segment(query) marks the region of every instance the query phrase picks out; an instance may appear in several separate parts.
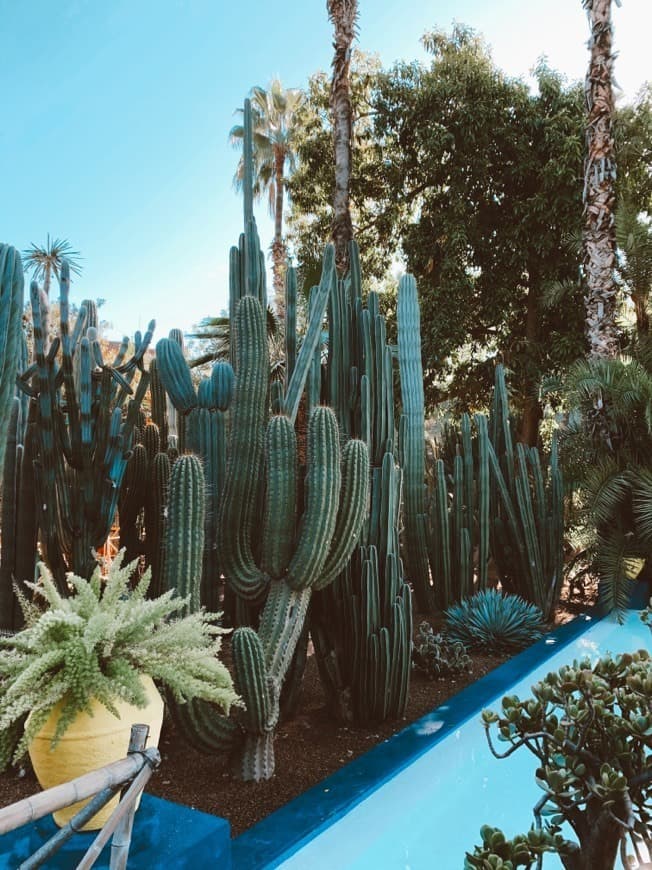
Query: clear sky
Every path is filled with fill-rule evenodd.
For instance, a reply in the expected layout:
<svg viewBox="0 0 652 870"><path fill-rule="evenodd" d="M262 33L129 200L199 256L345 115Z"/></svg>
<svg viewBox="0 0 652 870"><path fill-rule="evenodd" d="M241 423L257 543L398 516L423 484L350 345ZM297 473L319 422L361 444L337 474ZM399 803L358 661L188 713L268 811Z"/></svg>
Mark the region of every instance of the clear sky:
<svg viewBox="0 0 652 870"><path fill-rule="evenodd" d="M237 156L227 141L235 110L254 83L264 85L277 74L286 86L303 87L312 71L330 67L331 33L323 0L246 0L0 0L3 46L0 55L0 182L0 239L23 249L33 242L44 243L47 234L67 238L84 256L84 274L73 284L73 299L106 297L105 316L120 334L144 327L151 317L157 318L157 338L174 326L185 328L226 306L228 250L241 230L241 204L231 185ZM509 0L361 0L359 48L379 53L383 62L424 57L418 41L424 31L436 26L448 29L454 19L480 31L491 43L497 63L513 75L526 75L540 55L548 55L551 65L574 79L584 76L588 30L580 0L548 0L543 4ZM623 0L622 9L614 8L615 42L620 53L615 72L626 98L631 98L646 78L652 78L652 61L646 52L652 30L652 0ZM264 202L257 212L264 248L272 238Z"/></svg>

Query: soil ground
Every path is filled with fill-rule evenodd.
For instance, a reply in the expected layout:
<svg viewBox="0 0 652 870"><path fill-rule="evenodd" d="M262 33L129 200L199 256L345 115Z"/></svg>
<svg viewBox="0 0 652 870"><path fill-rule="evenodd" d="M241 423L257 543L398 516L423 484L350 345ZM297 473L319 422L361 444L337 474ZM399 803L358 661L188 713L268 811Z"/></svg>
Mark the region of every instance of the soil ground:
<svg viewBox="0 0 652 870"><path fill-rule="evenodd" d="M448 698L507 660L508 654L473 654L471 673L430 681L414 670L406 714L402 719L369 727L343 726L330 716L325 704L314 658L308 657L298 716L279 726L275 743L276 774L270 781L261 783L243 783L234 779L219 759L199 754L176 734L172 722L166 718L161 738L162 765L148 786L148 791L161 797L227 818L232 825L232 835L236 836L347 763L441 704ZM39 787L30 769L0 775L0 807L39 791ZM566 622L593 602L594 590L590 590L588 597L571 603L563 602L557 614L556 625ZM419 626L420 614L415 614L414 625Z"/></svg>

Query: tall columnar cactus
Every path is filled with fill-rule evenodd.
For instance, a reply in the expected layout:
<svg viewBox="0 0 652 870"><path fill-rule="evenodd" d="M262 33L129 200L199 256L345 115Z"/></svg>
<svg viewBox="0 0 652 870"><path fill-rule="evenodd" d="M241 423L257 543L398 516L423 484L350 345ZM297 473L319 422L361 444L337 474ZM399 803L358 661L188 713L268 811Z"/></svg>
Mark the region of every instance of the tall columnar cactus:
<svg viewBox="0 0 652 870"><path fill-rule="evenodd" d="M220 570L217 543L217 524L226 472L226 414L232 398L234 375L231 365L225 361L214 364L210 377L202 379L196 391L194 386L188 364L185 359L180 343L172 338L159 340L156 347L156 377L169 398L178 417L178 429L181 436L180 450L195 453L202 460L206 484L206 507L204 525L204 546L201 601L211 611L217 610L220 592Z"/></svg>
<svg viewBox="0 0 652 870"><path fill-rule="evenodd" d="M520 595L540 607L546 619L551 617L559 599L563 577L563 482L558 455L557 441L554 437L549 458L544 464L537 449L520 443L513 445L507 390L503 367L497 366L494 399L489 426L479 422L479 432L488 455L491 472L491 517L492 553L505 588Z"/></svg>
<svg viewBox="0 0 652 870"><path fill-rule="evenodd" d="M311 613L311 630L322 678L336 714L343 720L374 721L401 714L407 700L411 638L411 593L403 578L398 538L402 475L392 451L395 439L392 352L386 342L384 317L380 314L378 295L370 292L366 308L363 304L358 248L351 243L349 276L332 288L329 306L328 362L325 377L310 375L314 385L323 380L323 398L334 407L342 430L366 442L372 463L370 504L360 544L332 587L315 597ZM373 686L385 687L389 694L378 703L373 697Z"/></svg>
<svg viewBox="0 0 652 870"><path fill-rule="evenodd" d="M365 444L350 439L340 457L339 435L334 415L327 407L316 408L310 419L308 435L308 455L303 514L297 535L296 518L297 491L296 438L290 419L284 415L274 416L265 427L267 392L263 311L256 297L243 296L235 316L238 365L230 431L227 477L219 524L220 556L227 580L236 595L247 601L264 601L258 632L246 627L236 629L232 646L236 683L247 708L236 732L215 722L204 706L196 706L182 712L184 731L200 748L223 752L226 743L235 749L237 774L248 781L269 778L274 770L273 735L279 716L280 692L302 630L314 586L332 581L350 555L360 533L367 497L368 462ZM260 564L256 560L258 526L254 513L263 465L266 482L261 534L263 543Z"/></svg>
<svg viewBox="0 0 652 870"><path fill-rule="evenodd" d="M12 586L16 573L16 535L19 507L18 498L20 482L20 473L23 448L19 441L19 436L22 429L20 420L21 404L19 398L13 397L4 463L4 475L2 479L2 493L0 527L2 534L2 546L0 550L0 629L9 630L16 630L19 626L18 610Z"/></svg>
<svg viewBox="0 0 652 870"><path fill-rule="evenodd" d="M200 585L202 568L205 497L202 466L198 457L190 454L179 457L170 474L162 574L162 585L164 590L173 589L182 597L190 596L190 609L193 613L200 608Z"/></svg>
<svg viewBox="0 0 652 870"><path fill-rule="evenodd" d="M10 420L18 361L21 355L22 335L22 317L24 290L22 262L19 254L13 247L0 243L0 478L3 472L5 448Z"/></svg>
<svg viewBox="0 0 652 870"><path fill-rule="evenodd" d="M34 364L21 374L20 385L35 398L34 422L36 441L33 459L38 524L45 557L64 593L66 571L71 570L80 576L90 576L95 565L94 551L103 545L111 528L120 493L139 410L148 385L148 377L143 365L143 358L152 337L154 320L143 337L137 332L135 353L126 363L116 359L112 365L104 362L95 328L86 329L87 310L83 304L71 335L69 321L69 269L65 262L60 272L60 334L46 351L39 286L33 281L31 291L34 332ZM135 393L131 384L136 372L141 372ZM79 360L79 379L75 379L75 358ZM57 364L59 347L61 351L61 367Z"/></svg>
<svg viewBox="0 0 652 870"><path fill-rule="evenodd" d="M434 602L433 588L430 581L426 527L425 486L425 412L421 353L420 316L416 282L412 275L404 275L399 282L397 309L399 367L403 411L399 431L401 463L404 475L404 488L405 508L404 512L405 534L402 549L408 572L421 610L430 610Z"/></svg>
<svg viewBox="0 0 652 870"><path fill-rule="evenodd" d="M462 414L460 432L452 469L447 469L443 459L436 460L434 486L431 494L428 545L431 571L439 606L444 608L486 587L490 536L489 509L489 464L486 438L478 437L475 455L469 414ZM486 428L486 420L478 419L478 429Z"/></svg>

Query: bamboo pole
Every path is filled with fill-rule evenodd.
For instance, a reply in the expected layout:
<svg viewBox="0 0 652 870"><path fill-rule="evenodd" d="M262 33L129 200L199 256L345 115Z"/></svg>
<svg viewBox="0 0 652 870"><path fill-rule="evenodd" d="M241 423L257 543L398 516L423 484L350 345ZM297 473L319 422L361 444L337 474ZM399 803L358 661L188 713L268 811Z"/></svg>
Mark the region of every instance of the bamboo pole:
<svg viewBox="0 0 652 870"><path fill-rule="evenodd" d="M101 809L115 794L121 786L117 785L102 790L85 806L62 828L25 861L19 865L18 870L35 870L40 867L51 857Z"/></svg>
<svg viewBox="0 0 652 870"><path fill-rule="evenodd" d="M126 870L135 813L136 801L134 801L129 810L118 825L112 838L110 858L110 870ZM149 732L149 726L144 724L132 725L128 755L142 752L145 748Z"/></svg>
<svg viewBox="0 0 652 870"><path fill-rule="evenodd" d="M157 748L148 748L144 753L131 756L79 777L73 780L22 800L0 810L0 836L16 828L56 811L91 797L106 788L119 786L132 779L143 767L146 762L156 764L160 763L160 756Z"/></svg>
<svg viewBox="0 0 652 870"><path fill-rule="evenodd" d="M153 767L157 765L159 756L158 751L151 749L142 754L143 759L150 752L156 752L156 759L149 763L145 764L131 784L125 795L114 812L101 830L76 868L76 870L90 870L95 863L104 847L125 816L132 810L132 806L143 789L153 772Z"/></svg>

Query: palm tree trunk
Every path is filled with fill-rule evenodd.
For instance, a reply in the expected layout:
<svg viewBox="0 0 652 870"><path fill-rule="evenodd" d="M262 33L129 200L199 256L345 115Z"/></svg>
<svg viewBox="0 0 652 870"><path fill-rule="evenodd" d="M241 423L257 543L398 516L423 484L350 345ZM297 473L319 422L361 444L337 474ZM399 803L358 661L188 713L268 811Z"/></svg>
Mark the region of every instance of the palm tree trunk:
<svg viewBox="0 0 652 870"><path fill-rule="evenodd" d="M358 0L327 0L328 14L334 26L334 45L333 72L330 96L330 108L333 126L335 169L335 187L333 207L333 222L332 235L336 251L336 263L339 273L344 275L348 268L348 243L354 237L350 212L350 187L352 152L352 108L350 90L350 67L352 46L358 12Z"/></svg>
<svg viewBox="0 0 652 870"><path fill-rule="evenodd" d="M586 289L586 327L592 357L614 358L618 351L618 334L615 322L616 294L617 289L614 274L616 247L614 215L616 166L612 123L614 108L612 85L612 45L611 0L583 0L583 4L588 13L591 29L590 60L585 87L587 105L584 204L584 262Z"/></svg>
<svg viewBox="0 0 652 870"><path fill-rule="evenodd" d="M275 199L274 214L275 224L274 239L272 245L273 275L273 286L276 312L280 320L285 320L285 284L286 252L282 234L283 224L284 192L284 170L285 156L283 152L277 149L274 156L275 160Z"/></svg>

